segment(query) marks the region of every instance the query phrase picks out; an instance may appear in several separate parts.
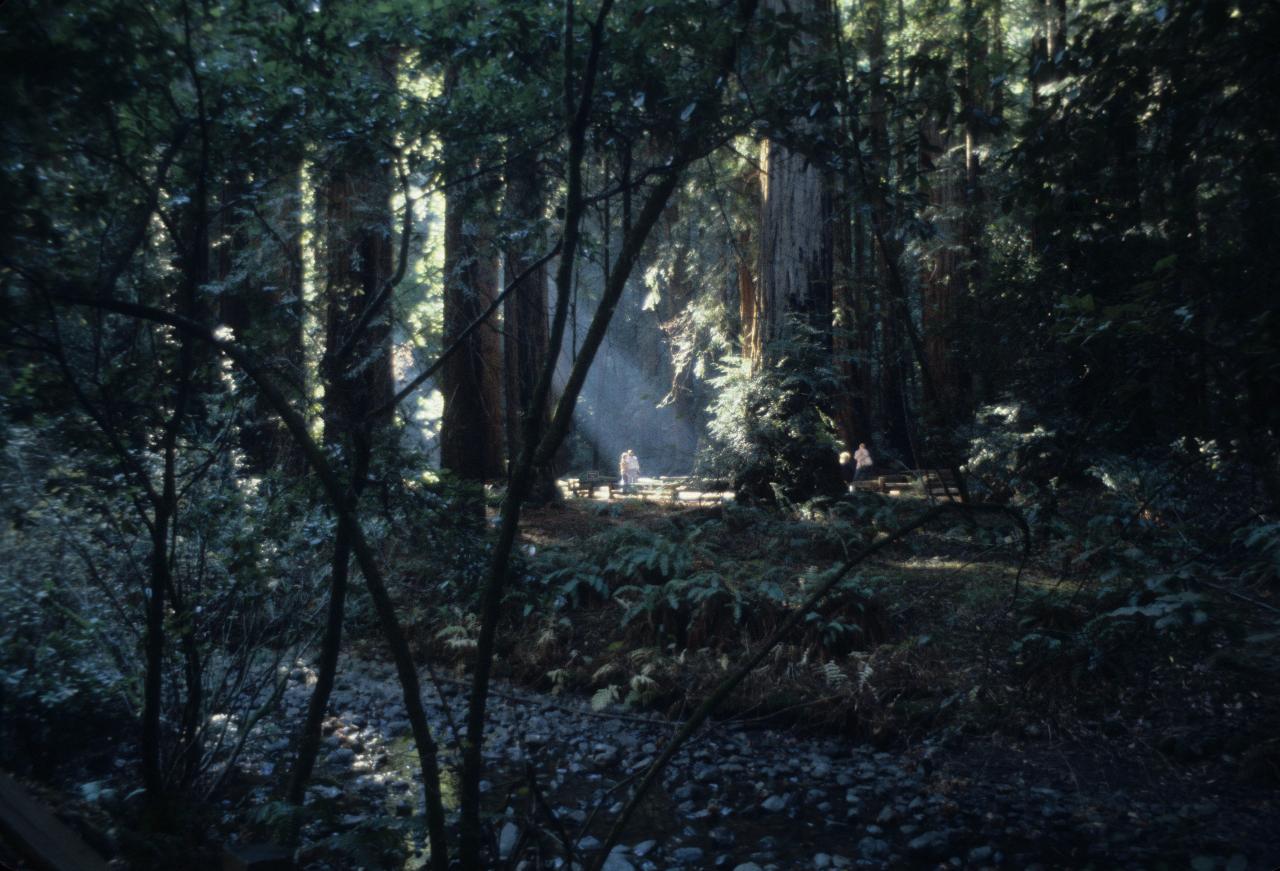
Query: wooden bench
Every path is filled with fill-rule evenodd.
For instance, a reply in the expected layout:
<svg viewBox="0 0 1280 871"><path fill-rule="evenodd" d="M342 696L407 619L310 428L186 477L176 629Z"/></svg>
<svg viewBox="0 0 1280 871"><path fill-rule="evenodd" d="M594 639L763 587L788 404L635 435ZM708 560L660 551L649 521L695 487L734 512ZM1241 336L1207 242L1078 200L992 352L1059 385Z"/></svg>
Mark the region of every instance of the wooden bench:
<svg viewBox="0 0 1280 871"><path fill-rule="evenodd" d="M592 498L597 490L607 486L609 490L609 499L613 496L615 491L619 486L617 480L610 476L606 476L598 472L589 472L566 480L571 495L581 498Z"/></svg>
<svg viewBox="0 0 1280 871"><path fill-rule="evenodd" d="M916 491L932 499L946 499L959 498L961 494L954 473L949 469L920 469L886 474L853 482L851 488L856 491L886 494L911 490Z"/></svg>
<svg viewBox="0 0 1280 871"><path fill-rule="evenodd" d="M678 502L682 493L695 493L700 504L706 499L719 499L721 494L732 489L731 485L727 480L702 478L690 476L664 476L648 486L645 494L652 493L660 497L664 497L671 502Z"/></svg>

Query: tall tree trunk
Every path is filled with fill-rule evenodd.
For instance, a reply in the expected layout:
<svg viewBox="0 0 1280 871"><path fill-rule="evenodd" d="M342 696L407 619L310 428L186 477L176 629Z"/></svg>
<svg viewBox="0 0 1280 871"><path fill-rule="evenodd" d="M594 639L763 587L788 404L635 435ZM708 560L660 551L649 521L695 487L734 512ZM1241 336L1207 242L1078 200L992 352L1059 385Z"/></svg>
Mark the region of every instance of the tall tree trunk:
<svg viewBox="0 0 1280 871"><path fill-rule="evenodd" d="M797 340L806 326L817 341L830 348L833 269L833 200L830 174L813 165L808 158L778 142L765 141L763 152L764 177L761 221L758 302L758 328L766 362L770 360L772 343Z"/></svg>
<svg viewBox="0 0 1280 871"><path fill-rule="evenodd" d="M779 140L766 140L762 149L763 179L755 326L761 351L759 357L762 369L772 369L777 362L793 368L802 377L782 379L782 407L771 410L798 425L804 444L761 445L773 458L769 468L738 481L739 494L748 499L771 500L776 487L790 500L804 500L816 494L837 492L841 486L836 452L821 447L822 432L819 409L829 413L834 385L818 385L811 376L821 365L829 365L832 349L834 254L834 184L831 172ZM771 11L799 14L807 31L792 46L798 52L813 51L820 41L830 41L832 17L822 0L767 0ZM833 68L830 80L814 83L828 112L833 105L831 86L837 73Z"/></svg>
<svg viewBox="0 0 1280 871"><path fill-rule="evenodd" d="M326 305L326 351L320 370L325 389L323 416L325 442L345 457L348 476L347 509L354 512L367 480L375 434L386 419L371 419L368 414L392 397L390 303L382 302L383 310L371 318L361 317L381 297L392 274L391 172L388 164L366 148L355 148L339 156L319 194L322 206ZM286 799L300 804L320 749L322 725L336 677L353 542L348 530L340 525L335 539L330 572L328 614L317 667L317 679L298 738L298 751L286 788Z"/></svg>
<svg viewBox="0 0 1280 871"><path fill-rule="evenodd" d="M760 304L756 268L756 229L760 222L762 207L762 184L753 163L747 162L735 182L739 195L749 203L749 212L754 219L746 222L737 239L737 280L739 311L739 336L741 352L744 358L749 361L754 370L762 364L762 347L760 326Z"/></svg>
<svg viewBox="0 0 1280 871"><path fill-rule="evenodd" d="M543 265L531 272L503 302L503 360L505 380L505 421L508 463L514 463L523 448L524 422L531 409L538 378L547 355L548 339L547 270ZM541 240L542 236L530 229L542 219L543 195L537 175L537 165L531 154L513 158L509 166L506 184L504 210L509 228L521 231L507 242L504 257L506 283L523 273L540 254L531 240ZM536 469L530 498L541 503L558 497L555 467ZM542 408L535 431L535 442L546 429L548 413Z"/></svg>
<svg viewBox="0 0 1280 871"><path fill-rule="evenodd" d="M463 347L444 364L441 381L445 404L441 428L441 465L463 478L476 481L500 479L504 476L502 406L502 340L498 327L488 322L470 335ZM498 259L494 246L493 185L488 183L451 185L446 194L444 237L444 341L447 346L494 301L498 292ZM460 176L472 168L469 164L455 168Z"/></svg>
<svg viewBox="0 0 1280 871"><path fill-rule="evenodd" d="M883 448L914 466L915 459L911 435L905 334L909 333L911 313L901 283L895 280L895 267L902 259L902 246L897 229L904 222L903 197L887 198L891 170L897 185L903 185L906 177L904 112L897 112L895 131L898 148L893 152L889 134L889 64L886 35L886 10L883 2L870 2L867 7L867 42L872 68L881 72L870 77L868 131L870 143L870 168L864 193L870 200L873 250L875 255L868 262L868 285L877 289L880 341L878 421L883 433ZM908 99L908 73L905 55L900 46L896 66L897 101L900 106ZM905 5L899 0L897 7L897 25L900 34L905 30Z"/></svg>
<svg viewBox="0 0 1280 871"><path fill-rule="evenodd" d="M860 443L868 439L866 398L863 392L864 350L861 344L865 302L855 263L854 225L852 221L853 199L847 178L838 179L833 217L833 349L838 382L833 404L833 417L841 444L852 450Z"/></svg>
<svg viewBox="0 0 1280 871"><path fill-rule="evenodd" d="M928 193L928 215L934 228L935 235L921 290L922 327L925 356L925 370L922 374L927 422L932 436L954 425L956 413L963 403L960 371L954 349L956 339L956 306L964 291L963 189L963 151L952 146L950 93L943 87L935 91L935 106L927 112L920 126L920 172Z"/></svg>

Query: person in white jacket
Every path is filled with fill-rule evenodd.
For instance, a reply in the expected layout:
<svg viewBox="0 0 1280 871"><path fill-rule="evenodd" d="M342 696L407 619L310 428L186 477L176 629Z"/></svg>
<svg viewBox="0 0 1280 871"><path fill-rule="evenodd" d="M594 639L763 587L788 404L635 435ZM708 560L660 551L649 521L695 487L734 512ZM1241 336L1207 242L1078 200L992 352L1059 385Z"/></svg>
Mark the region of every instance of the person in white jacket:
<svg viewBox="0 0 1280 871"><path fill-rule="evenodd" d="M624 487L630 487L635 485L638 481L640 470L640 466L638 458L631 449L626 449L622 455L620 461L620 474Z"/></svg>
<svg viewBox="0 0 1280 871"><path fill-rule="evenodd" d="M853 456L855 464L854 481L862 480L870 476L874 468L874 461L865 443L860 443L857 450Z"/></svg>

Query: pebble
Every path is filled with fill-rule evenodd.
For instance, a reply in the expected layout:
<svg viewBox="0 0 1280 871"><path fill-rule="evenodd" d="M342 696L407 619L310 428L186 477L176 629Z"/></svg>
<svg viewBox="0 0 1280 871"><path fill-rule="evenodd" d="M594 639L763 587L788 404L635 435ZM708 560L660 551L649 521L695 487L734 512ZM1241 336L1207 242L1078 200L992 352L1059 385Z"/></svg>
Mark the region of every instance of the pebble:
<svg viewBox="0 0 1280 871"><path fill-rule="evenodd" d="M701 862L704 852L701 848L695 847L681 847L671 851L671 855L673 861L682 864L692 864Z"/></svg>
<svg viewBox="0 0 1280 871"><path fill-rule="evenodd" d="M514 850L518 841L519 833L518 827L513 823L508 822L502 827L499 837L499 854L501 858L509 858Z"/></svg>
<svg viewBox="0 0 1280 871"><path fill-rule="evenodd" d="M880 858L888 855L890 851L890 845L886 841L869 836L862 838L858 845L859 852L864 858L873 859Z"/></svg>
<svg viewBox="0 0 1280 871"><path fill-rule="evenodd" d="M908 851L913 855L925 856L938 854L947 848L948 838L946 832L936 831L929 831L912 839L908 844Z"/></svg>
<svg viewBox="0 0 1280 871"><path fill-rule="evenodd" d="M777 795L771 795L760 805L764 810L772 812L777 812L786 808L788 801L786 797Z"/></svg>

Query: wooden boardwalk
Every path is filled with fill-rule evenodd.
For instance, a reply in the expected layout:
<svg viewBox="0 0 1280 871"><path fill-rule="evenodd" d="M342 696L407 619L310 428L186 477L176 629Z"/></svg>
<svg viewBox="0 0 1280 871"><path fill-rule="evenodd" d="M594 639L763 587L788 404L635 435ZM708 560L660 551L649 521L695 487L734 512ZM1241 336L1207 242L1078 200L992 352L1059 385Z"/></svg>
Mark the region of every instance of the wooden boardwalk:
<svg viewBox="0 0 1280 871"><path fill-rule="evenodd" d="M732 498L729 481L691 476L666 476L654 478L641 478L636 484L625 487L617 479L598 472L589 472L561 480L561 485L568 496L582 498L635 498L653 501L684 502L722 501L726 497Z"/></svg>
<svg viewBox="0 0 1280 871"><path fill-rule="evenodd" d="M672 502L717 502L733 498L730 481L693 476L674 476L642 479L636 484L626 488L614 477L598 472L586 472L559 482L569 497L612 499L616 497ZM920 494L934 500L962 500L962 490L958 487L954 473L948 469L918 469L880 475L855 482L850 489L862 492L873 492L885 495Z"/></svg>

